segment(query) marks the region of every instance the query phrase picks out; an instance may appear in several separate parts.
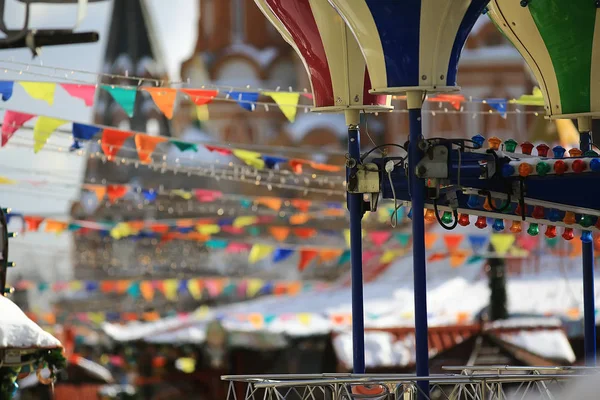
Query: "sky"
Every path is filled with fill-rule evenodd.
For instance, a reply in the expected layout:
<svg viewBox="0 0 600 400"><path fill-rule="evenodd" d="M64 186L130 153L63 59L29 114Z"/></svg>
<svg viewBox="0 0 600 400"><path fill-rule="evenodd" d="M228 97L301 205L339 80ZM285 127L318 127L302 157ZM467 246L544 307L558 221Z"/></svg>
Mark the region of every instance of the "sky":
<svg viewBox="0 0 600 400"><path fill-rule="evenodd" d="M63 219L67 218L71 202L79 196L81 179L84 171L84 158L67 152L43 151L34 155L31 146L22 146L31 139L32 132L23 130L14 136L13 142L20 142L21 146L10 144L0 150L0 175L15 180L47 181L42 185L36 186L26 183L2 187L0 191L0 205L24 214L38 214ZM98 31L101 41L91 44L60 46L43 48L40 56L34 59L29 49L0 50L0 80L30 80L35 81L54 80L67 74L71 78L93 82L97 77L89 74L70 74L69 72L39 67L39 65L86 71L97 73L101 68L112 8L112 0L88 4L87 16L76 30L83 31ZM189 58L195 46L198 16L198 0L143 0L147 4L151 21L157 32L158 45L172 81L178 81L181 62ZM39 279L47 282L69 279L72 274L70 256L73 244L69 234L28 233L11 240L9 259L17 263L18 267L8 273L9 282L20 276L30 279ZM55 103L51 105L29 98L19 85L15 85L13 96L7 103L0 103L0 116L8 109L81 122L89 122L92 116L92 109L85 106L82 101L72 98L60 89L56 90ZM32 7L31 27L40 28L70 28L75 26L77 14L77 5L57 5L37 4ZM15 0L7 0L4 18L9 28L19 29L23 25L24 5ZM71 144L67 138L55 135L48 142L66 148ZM12 224L13 229L20 228L19 224ZM31 66L19 65L14 62L26 63Z"/></svg>

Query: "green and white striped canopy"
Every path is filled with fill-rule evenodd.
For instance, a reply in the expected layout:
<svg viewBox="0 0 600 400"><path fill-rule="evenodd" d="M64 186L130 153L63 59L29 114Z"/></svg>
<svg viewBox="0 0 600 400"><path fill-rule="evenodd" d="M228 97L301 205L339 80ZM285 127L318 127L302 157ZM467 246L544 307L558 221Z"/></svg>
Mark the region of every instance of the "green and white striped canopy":
<svg viewBox="0 0 600 400"><path fill-rule="evenodd" d="M544 95L546 112L552 118L573 118L587 116L600 117L600 10L593 0L529 0L527 5L521 5L519 0L491 0L488 13L491 19L520 52L536 77Z"/></svg>

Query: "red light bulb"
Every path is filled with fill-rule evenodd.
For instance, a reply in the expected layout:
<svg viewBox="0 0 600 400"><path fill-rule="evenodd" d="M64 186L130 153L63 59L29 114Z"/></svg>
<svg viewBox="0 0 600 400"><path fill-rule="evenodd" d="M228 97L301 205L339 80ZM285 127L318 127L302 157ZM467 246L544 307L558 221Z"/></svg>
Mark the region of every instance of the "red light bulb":
<svg viewBox="0 0 600 400"><path fill-rule="evenodd" d="M540 206L535 206L532 213L532 217L536 219L543 219L545 215L545 212L544 207Z"/></svg>
<svg viewBox="0 0 600 400"><path fill-rule="evenodd" d="M568 169L568 168L567 164L564 161L560 160L555 161L555 162L553 167L554 171L557 175L561 175L565 173Z"/></svg>
<svg viewBox="0 0 600 400"><path fill-rule="evenodd" d="M544 144L541 144L536 147L537 151L539 157L547 157L550 148L548 145Z"/></svg>
<svg viewBox="0 0 600 400"><path fill-rule="evenodd" d="M466 226L470 225L470 221L469 216L468 214L461 214L459 215L458 224L462 226Z"/></svg>
<svg viewBox="0 0 600 400"><path fill-rule="evenodd" d="M545 236L549 238L555 238L557 235L557 231L556 226L548 225L545 232Z"/></svg>
<svg viewBox="0 0 600 400"><path fill-rule="evenodd" d="M531 155L534 145L529 142L525 142L520 145L523 154Z"/></svg>
<svg viewBox="0 0 600 400"><path fill-rule="evenodd" d="M587 168L586 162L580 159L576 159L578 160L573 161L572 166L572 170L576 173L580 173L586 170Z"/></svg>
<svg viewBox="0 0 600 400"><path fill-rule="evenodd" d="M479 216L476 221L475 226L480 229L483 229L487 227L487 222L486 217L482 216Z"/></svg>
<svg viewBox="0 0 600 400"><path fill-rule="evenodd" d="M574 237L574 232L572 228L565 228L563 233L562 236L565 240L569 241L573 239Z"/></svg>
<svg viewBox="0 0 600 400"><path fill-rule="evenodd" d="M519 216L523 216L523 211L520 204L518 204L516 210L515 209L515 214ZM525 216L527 213L527 205L525 205Z"/></svg>
<svg viewBox="0 0 600 400"><path fill-rule="evenodd" d="M513 221L509 229L511 233L521 233L522 231L522 225L521 221Z"/></svg>

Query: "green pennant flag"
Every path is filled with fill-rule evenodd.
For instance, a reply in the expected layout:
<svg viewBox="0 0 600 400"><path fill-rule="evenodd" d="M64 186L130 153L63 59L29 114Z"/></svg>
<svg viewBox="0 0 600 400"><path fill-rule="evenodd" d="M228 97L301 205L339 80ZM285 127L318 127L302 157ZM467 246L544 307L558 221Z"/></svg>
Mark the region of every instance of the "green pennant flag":
<svg viewBox="0 0 600 400"><path fill-rule="evenodd" d="M218 239L211 239L205 242L205 244L207 248L212 249L224 249L228 246L228 242L226 240Z"/></svg>
<svg viewBox="0 0 600 400"><path fill-rule="evenodd" d="M549 247L553 249L554 248L555 248L558 243L558 239L557 237L551 238L545 237L546 243L548 246Z"/></svg>
<svg viewBox="0 0 600 400"><path fill-rule="evenodd" d="M468 259L466 264L468 265L473 264L482 260L483 258L484 257L477 255L473 255L475 256L472 256Z"/></svg>
<svg viewBox="0 0 600 400"><path fill-rule="evenodd" d="M261 232L260 228L256 226L251 226L247 228L247 233L248 233L252 236L259 236Z"/></svg>
<svg viewBox="0 0 600 400"><path fill-rule="evenodd" d="M129 117L133 117L137 92L136 88L128 88L118 87L107 85L102 85L101 88L108 92L118 104L119 104Z"/></svg>
<svg viewBox="0 0 600 400"><path fill-rule="evenodd" d="M76 231L80 229L81 229L81 225L80 225L77 223L70 223L68 226L68 231Z"/></svg>
<svg viewBox="0 0 600 400"><path fill-rule="evenodd" d="M183 152L188 151L198 152L198 145L194 143L185 142L177 140L170 140L171 143L176 146L179 150Z"/></svg>
<svg viewBox="0 0 600 400"><path fill-rule="evenodd" d="M351 255L350 250L345 250L340 257L338 261L338 265L341 265L347 263L350 259Z"/></svg>
<svg viewBox="0 0 600 400"><path fill-rule="evenodd" d="M406 247L408 244L410 240L410 234L408 233L395 233L394 235L395 239L399 242L402 247Z"/></svg>

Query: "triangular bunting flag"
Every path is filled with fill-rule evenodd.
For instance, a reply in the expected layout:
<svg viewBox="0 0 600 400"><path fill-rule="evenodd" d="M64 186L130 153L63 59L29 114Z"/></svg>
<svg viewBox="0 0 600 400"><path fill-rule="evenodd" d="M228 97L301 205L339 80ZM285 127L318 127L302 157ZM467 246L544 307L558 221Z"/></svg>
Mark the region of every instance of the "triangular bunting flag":
<svg viewBox="0 0 600 400"><path fill-rule="evenodd" d="M34 144L33 148L35 153L39 152L45 145L49 138L56 129L62 125L63 125L69 122L64 120L59 119L40 116L37 120L33 130Z"/></svg>
<svg viewBox="0 0 600 400"><path fill-rule="evenodd" d="M101 147L108 160L112 161L116 156L126 140L134 136L134 133L130 132L111 129L108 128L103 130L101 142Z"/></svg>
<svg viewBox="0 0 600 400"><path fill-rule="evenodd" d="M204 145L204 147L208 150L212 152L217 153L221 155L228 156L232 154L232 150L223 147L208 145Z"/></svg>
<svg viewBox="0 0 600 400"><path fill-rule="evenodd" d="M468 238L473 252L478 253L484 251L489 239L489 235L469 235Z"/></svg>
<svg viewBox="0 0 600 400"><path fill-rule="evenodd" d="M308 212L312 204L313 203L309 200L299 199L293 199L289 202L295 208L302 212Z"/></svg>
<svg viewBox="0 0 600 400"><path fill-rule="evenodd" d="M426 232L425 235L425 248L428 250L430 250L435 244L438 238L438 234L430 232Z"/></svg>
<svg viewBox="0 0 600 400"><path fill-rule="evenodd" d="M502 117L502 118L506 119L507 115L507 100L505 99L486 99L485 101L490 107L498 112Z"/></svg>
<svg viewBox="0 0 600 400"><path fill-rule="evenodd" d="M295 121L298 108L298 104L300 95L299 93L281 92L263 92L263 95L269 96L273 99L280 109L284 115L289 121L293 123Z"/></svg>
<svg viewBox="0 0 600 400"><path fill-rule="evenodd" d="M107 85L102 85L101 87L110 94L117 104L119 104L129 117L133 117L137 92L136 88L128 88L118 87Z"/></svg>
<svg viewBox="0 0 600 400"><path fill-rule="evenodd" d="M374 245L378 247L381 246L388 241L392 234L392 232L388 231L376 231L368 234L369 237L371 241Z"/></svg>
<svg viewBox="0 0 600 400"><path fill-rule="evenodd" d="M543 95L541 91L538 87L534 87L533 91L531 95L523 95L518 98L520 99L514 99L510 101L510 103L529 106L541 106L541 107L545 106Z"/></svg>
<svg viewBox="0 0 600 400"><path fill-rule="evenodd" d="M490 238L490 242L499 256L504 256L508 251L515 241L515 236L512 234L492 234Z"/></svg>
<svg viewBox="0 0 600 400"><path fill-rule="evenodd" d="M443 260L449 256L445 253L432 253L428 258L428 262L435 262Z"/></svg>
<svg viewBox="0 0 600 400"><path fill-rule="evenodd" d="M144 281L140 282L140 291L143 298L147 301L152 301L154 297L154 290L152 282L148 281Z"/></svg>
<svg viewBox="0 0 600 400"><path fill-rule="evenodd" d="M46 219L45 228L45 232L54 233L59 234L66 230L68 226L68 223L61 221Z"/></svg>
<svg viewBox="0 0 600 400"><path fill-rule="evenodd" d="M259 92L246 92L232 91L228 93L230 98L238 103L239 106L249 111L254 111L259 96Z"/></svg>
<svg viewBox="0 0 600 400"><path fill-rule="evenodd" d="M72 130L73 138L74 142L71 149L77 149L81 148L79 141L82 140L88 141L92 139L95 135L101 131L101 128L94 126L77 123L73 123Z"/></svg>
<svg viewBox="0 0 600 400"><path fill-rule="evenodd" d="M260 279L250 279L248 282L246 289L246 293L247 297L253 297L257 295L263 287L264 286L264 282Z"/></svg>
<svg viewBox="0 0 600 400"><path fill-rule="evenodd" d="M14 82L12 81L0 81L0 92L1 98L4 102L5 101L9 100L12 96L13 92Z"/></svg>
<svg viewBox="0 0 600 400"><path fill-rule="evenodd" d="M387 264L393 261L404 253L404 250L386 250L382 255L380 258L379 262L383 264Z"/></svg>
<svg viewBox="0 0 600 400"><path fill-rule="evenodd" d="M135 143L139 159L142 164L150 164L152 160L152 154L158 144L162 143L167 142L167 138L160 136L152 136L144 134L136 134L134 138Z"/></svg>
<svg viewBox="0 0 600 400"><path fill-rule="evenodd" d="M254 244L251 249L249 255L249 259L248 259L250 264L254 264L259 261L269 256L274 250L272 246L260 244Z"/></svg>
<svg viewBox="0 0 600 400"><path fill-rule="evenodd" d="M318 253L317 251L313 250L304 250L300 251L300 257L298 265L298 270L300 271L304 271L309 264L317 257Z"/></svg>
<svg viewBox="0 0 600 400"><path fill-rule="evenodd" d="M402 247L407 247L409 242L410 242L410 237L411 237L409 233L395 233L394 236L395 238L399 243Z"/></svg>
<svg viewBox="0 0 600 400"><path fill-rule="evenodd" d="M280 242L282 242L286 240L289 235L290 231L290 227L280 226L272 226L268 228L268 229L273 238Z"/></svg>
<svg viewBox="0 0 600 400"><path fill-rule="evenodd" d="M4 115L3 122L1 130L2 135L2 139L1 143L2 147L6 145L15 132L26 122L30 120L35 117L35 115L7 110Z"/></svg>
<svg viewBox="0 0 600 400"><path fill-rule="evenodd" d="M100 185L87 184L83 187L86 189L94 192L99 202L103 200L107 192L107 190L106 186Z"/></svg>
<svg viewBox="0 0 600 400"><path fill-rule="evenodd" d="M472 255L467 261L467 265L470 265L483 260L483 257L482 257L478 255Z"/></svg>
<svg viewBox="0 0 600 400"><path fill-rule="evenodd" d="M319 258L321 262L327 263L332 261L340 257L343 252L343 250L339 249L332 249L330 250L323 250L319 252Z"/></svg>
<svg viewBox="0 0 600 400"><path fill-rule="evenodd" d="M288 162L288 159L286 158L270 156L263 155L262 158L264 161L267 168L272 169L273 169L279 165L277 164Z"/></svg>
<svg viewBox="0 0 600 400"><path fill-rule="evenodd" d="M203 105L201 106L196 106L196 117L198 121L207 121L210 119L210 115L209 110L207 105Z"/></svg>
<svg viewBox="0 0 600 400"><path fill-rule="evenodd" d="M94 85L86 85L76 84L62 83L61 86L67 93L73 97L78 98L84 101L85 105L89 107L93 105L96 88Z"/></svg>
<svg viewBox="0 0 600 400"><path fill-rule="evenodd" d="M198 145L194 143L185 142L177 140L170 140L170 142L178 148L181 152L190 151L197 152L198 150Z"/></svg>
<svg viewBox="0 0 600 400"><path fill-rule="evenodd" d="M233 227L240 228L247 227L245 226L250 226L258 222L258 217L254 216L241 216L236 218L233 222Z"/></svg>
<svg viewBox="0 0 600 400"><path fill-rule="evenodd" d="M156 105L159 109L169 120L172 119L177 94L177 90L172 88L150 87L142 87L142 91L143 90L149 93L153 100Z"/></svg>
<svg viewBox="0 0 600 400"><path fill-rule="evenodd" d="M198 106L209 104L217 96L218 92L217 90L193 89L181 89L181 91L190 97L191 101L195 103Z"/></svg>
<svg viewBox="0 0 600 400"><path fill-rule="evenodd" d="M258 198L256 201L257 204L263 205L275 211L280 211L283 202L280 198L272 197L261 197L263 198Z"/></svg>
<svg viewBox="0 0 600 400"><path fill-rule="evenodd" d="M445 102L450 103L455 110L460 110L461 105L461 101L462 102L466 101L463 95L440 94L436 96L428 98L427 101L434 102Z"/></svg>
<svg viewBox="0 0 600 400"><path fill-rule="evenodd" d="M256 152L245 150L237 149L232 150L233 155L237 157L245 163L250 166L260 170L265 167L265 161L261 158L261 154Z"/></svg>
<svg viewBox="0 0 600 400"><path fill-rule="evenodd" d="M196 300L200 300L202 297L202 287L200 283L200 280L196 279L190 279L187 284L188 290L191 296Z"/></svg>
<svg viewBox="0 0 600 400"><path fill-rule="evenodd" d="M456 268L463 265L469 255L469 252L465 251L455 251L450 254L450 265L452 268Z"/></svg>
<svg viewBox="0 0 600 400"><path fill-rule="evenodd" d="M317 230L312 228L294 228L293 231L295 236L296 236L303 239L308 239L313 237L317 234Z"/></svg>
<svg viewBox="0 0 600 400"><path fill-rule="evenodd" d="M44 220L44 218L42 217L30 216L24 216L24 220L26 224L26 227L27 231L38 231L41 224Z"/></svg>
<svg viewBox="0 0 600 400"><path fill-rule="evenodd" d="M464 235L460 234L445 234L444 239L444 241L449 252L451 252L455 251L459 247L461 243L464 238Z"/></svg>
<svg viewBox="0 0 600 400"><path fill-rule="evenodd" d="M110 204L115 202L126 195L128 191L128 187L124 185L107 185L106 190Z"/></svg>
<svg viewBox="0 0 600 400"><path fill-rule="evenodd" d="M351 257L351 253L350 250L344 250L344 251L341 255L338 261L338 265L342 265L350 261Z"/></svg>
<svg viewBox="0 0 600 400"><path fill-rule="evenodd" d="M29 96L35 99L44 101L48 103L49 105L53 105L54 101L54 96L56 87L56 83L40 82L30 82L20 81L19 83L24 89Z"/></svg>

